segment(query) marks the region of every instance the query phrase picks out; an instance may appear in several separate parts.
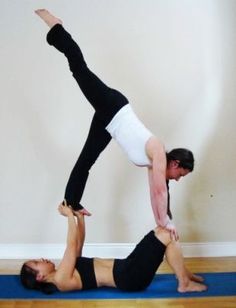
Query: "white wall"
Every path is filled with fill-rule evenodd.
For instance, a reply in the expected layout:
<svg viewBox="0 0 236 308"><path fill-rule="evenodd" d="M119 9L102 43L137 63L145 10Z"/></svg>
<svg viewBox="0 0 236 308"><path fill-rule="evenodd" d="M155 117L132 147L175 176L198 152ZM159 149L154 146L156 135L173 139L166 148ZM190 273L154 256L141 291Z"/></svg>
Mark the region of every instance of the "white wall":
<svg viewBox="0 0 236 308"><path fill-rule="evenodd" d="M168 150L174 147L188 147L194 152L196 161L195 171L179 182L170 184L172 209L182 242L236 242L234 222L236 215L235 201L236 197L235 187L236 177L235 165L236 139L234 135L235 130L236 32L236 2L232 0L121 0L117 1L103 0L64 0L50 1L2 0L0 14L0 136L1 140L0 209L0 244L24 244L63 243L66 235L65 219L57 214L57 206L62 199L66 182L85 140L93 112L71 76L66 61L63 56L44 42L48 28L32 11L37 8L45 7L63 19L65 26L81 46L88 64L103 80L125 94L141 119L165 143ZM135 242L155 225L150 205L146 170L132 165L113 141L102 155L92 170L82 202L94 215L87 220L87 239L88 243L125 242Z"/></svg>

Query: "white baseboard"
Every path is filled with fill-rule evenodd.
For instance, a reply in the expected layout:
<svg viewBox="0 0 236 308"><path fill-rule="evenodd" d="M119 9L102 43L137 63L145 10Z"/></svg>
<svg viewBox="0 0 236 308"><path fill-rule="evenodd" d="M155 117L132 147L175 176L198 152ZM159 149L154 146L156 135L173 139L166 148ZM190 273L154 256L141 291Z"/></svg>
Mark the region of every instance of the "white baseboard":
<svg viewBox="0 0 236 308"><path fill-rule="evenodd" d="M0 244L0 259L23 259L40 258L42 257L52 259L60 259L62 258L65 247L63 244ZM236 242L210 242L206 243L181 243L184 257L219 257L236 256ZM132 251L136 244L130 243L88 243L84 245L83 255L90 257L119 258L124 258Z"/></svg>
<svg viewBox="0 0 236 308"><path fill-rule="evenodd" d="M205 242L203 243L181 243L182 248L184 257L225 257L236 256L236 242Z"/></svg>

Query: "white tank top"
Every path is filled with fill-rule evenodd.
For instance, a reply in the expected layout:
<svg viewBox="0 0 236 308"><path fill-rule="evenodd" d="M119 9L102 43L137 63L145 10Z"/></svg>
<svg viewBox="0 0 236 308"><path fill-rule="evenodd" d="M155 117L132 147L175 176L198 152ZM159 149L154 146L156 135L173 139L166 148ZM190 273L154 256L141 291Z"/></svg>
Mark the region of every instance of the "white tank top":
<svg viewBox="0 0 236 308"><path fill-rule="evenodd" d="M142 166L151 166L151 162L149 158L146 153L145 147L148 140L152 135L152 134L143 124L138 118L134 112L129 104L127 104L118 111L107 126L106 129L110 134L127 154L129 158L135 165Z"/></svg>

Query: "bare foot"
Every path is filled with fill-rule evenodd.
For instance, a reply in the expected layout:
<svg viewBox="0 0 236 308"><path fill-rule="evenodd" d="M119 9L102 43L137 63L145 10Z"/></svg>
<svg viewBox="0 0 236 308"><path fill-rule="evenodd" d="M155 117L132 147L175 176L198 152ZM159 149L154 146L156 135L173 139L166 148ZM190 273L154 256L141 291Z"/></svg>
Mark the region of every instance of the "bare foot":
<svg viewBox="0 0 236 308"><path fill-rule="evenodd" d="M201 283L195 282L191 280L190 280L186 283L178 286L178 292L182 293L189 292L200 292L205 291L207 290L207 286Z"/></svg>
<svg viewBox="0 0 236 308"><path fill-rule="evenodd" d="M204 281L204 278L199 275L194 274L190 273L189 274L188 276L190 280L201 283L202 282Z"/></svg>
<svg viewBox="0 0 236 308"><path fill-rule="evenodd" d="M80 210L73 210L73 212L74 216L79 217L85 216L89 216L93 215L84 208Z"/></svg>
<svg viewBox="0 0 236 308"><path fill-rule="evenodd" d="M80 210L79 209L79 213L85 216L89 216L93 215L84 208Z"/></svg>
<svg viewBox="0 0 236 308"><path fill-rule="evenodd" d="M37 9L39 10L35 10L35 12L38 16L44 20L47 25L51 28L55 25L58 24L62 24L62 21L58 18L54 16L48 11L45 9Z"/></svg>
<svg viewBox="0 0 236 308"><path fill-rule="evenodd" d="M186 273L189 279L196 282L203 282L204 280L204 278L199 275L198 275L191 273L186 267L185 271L186 269Z"/></svg>
<svg viewBox="0 0 236 308"><path fill-rule="evenodd" d="M198 282L200 283L204 281L204 278L202 276L194 274L190 272L186 269L186 272L188 279L193 281ZM176 275L176 279L178 279L177 277Z"/></svg>

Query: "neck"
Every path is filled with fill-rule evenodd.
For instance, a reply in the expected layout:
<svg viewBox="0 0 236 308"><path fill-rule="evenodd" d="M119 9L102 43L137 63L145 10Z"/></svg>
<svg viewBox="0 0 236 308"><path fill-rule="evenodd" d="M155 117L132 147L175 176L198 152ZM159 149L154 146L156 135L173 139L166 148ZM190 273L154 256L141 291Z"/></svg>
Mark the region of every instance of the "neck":
<svg viewBox="0 0 236 308"><path fill-rule="evenodd" d="M46 276L44 281L48 283L51 283L56 284L55 277L56 271L54 271L50 273Z"/></svg>

